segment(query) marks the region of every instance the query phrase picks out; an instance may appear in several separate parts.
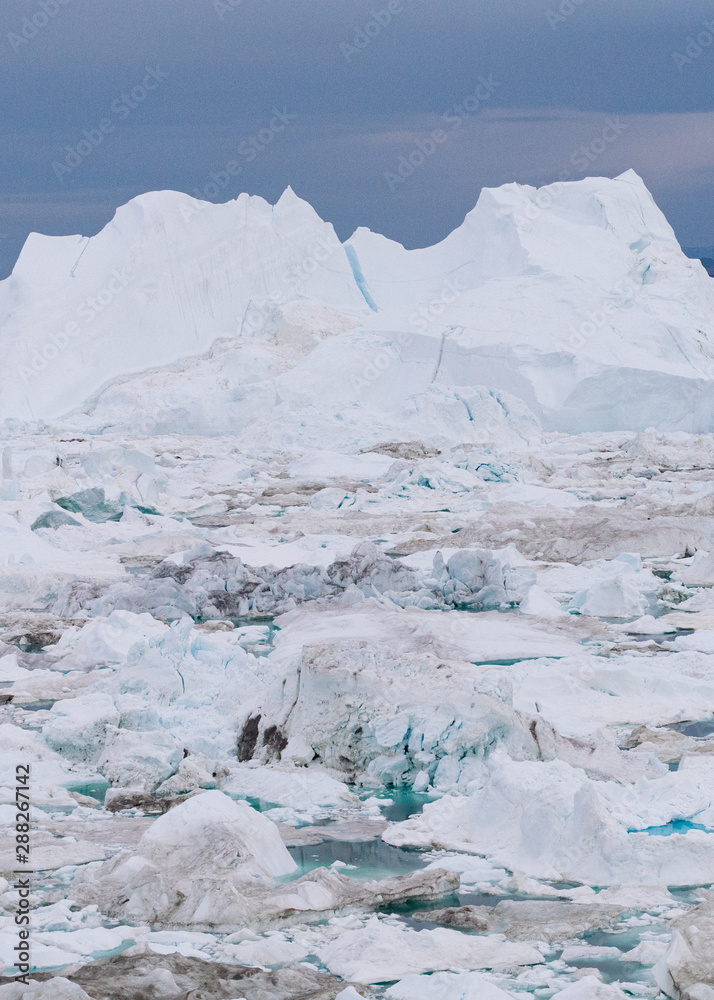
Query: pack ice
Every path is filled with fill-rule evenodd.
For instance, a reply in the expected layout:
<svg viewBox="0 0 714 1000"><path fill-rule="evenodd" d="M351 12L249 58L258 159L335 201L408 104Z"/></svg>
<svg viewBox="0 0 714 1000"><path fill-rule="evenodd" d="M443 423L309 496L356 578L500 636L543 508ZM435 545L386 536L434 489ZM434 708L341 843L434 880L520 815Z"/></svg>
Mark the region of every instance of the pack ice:
<svg viewBox="0 0 714 1000"><path fill-rule="evenodd" d="M0 451L0 827L0 998L276 1000L479 1000L513 998L711 1000L714 860L714 286L699 262L688 260L639 177L632 173L536 189L513 184L484 192L462 225L437 246L413 251L362 228L345 242L289 189L274 207L249 195L219 206L167 191L134 198L97 237L29 237L11 277L0 283ZM31 766L31 984L16 983L15 767Z"/></svg>

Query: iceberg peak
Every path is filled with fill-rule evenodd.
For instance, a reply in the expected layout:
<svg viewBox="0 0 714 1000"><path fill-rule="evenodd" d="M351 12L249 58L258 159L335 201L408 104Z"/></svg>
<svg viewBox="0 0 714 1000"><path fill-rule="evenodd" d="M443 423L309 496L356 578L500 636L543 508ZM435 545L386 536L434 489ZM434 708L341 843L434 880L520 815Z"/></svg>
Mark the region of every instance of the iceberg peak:
<svg viewBox="0 0 714 1000"><path fill-rule="evenodd" d="M329 397L324 381L342 370L341 403L359 409L360 383L376 394L372 405L382 405L374 373L384 370L390 404L411 405L428 389L430 407L454 406L472 422L468 393L509 392L550 430L665 428L708 432L714 428L714 403L709 392L714 371L714 288L708 275L684 256L668 223L634 170L613 179L597 177L536 187L514 183L484 190L462 224L437 245L413 250L362 226L342 245L331 225L288 186L275 205L248 193L219 205L171 190L143 193L118 209L112 221L93 238L30 236L11 278L0 284L0 345L9 377L0 388L0 418L51 419L69 411L115 397L106 387L131 382L137 392L157 393L148 373L178 365L198 371L210 353L232 370L222 381L232 399L248 399L247 385L257 386L297 415L310 399ZM328 340L344 345L328 363ZM209 414L201 403L200 427L218 418ZM143 403L133 397L127 413L143 412ZM671 404L665 414L658 400L665 391Z"/></svg>

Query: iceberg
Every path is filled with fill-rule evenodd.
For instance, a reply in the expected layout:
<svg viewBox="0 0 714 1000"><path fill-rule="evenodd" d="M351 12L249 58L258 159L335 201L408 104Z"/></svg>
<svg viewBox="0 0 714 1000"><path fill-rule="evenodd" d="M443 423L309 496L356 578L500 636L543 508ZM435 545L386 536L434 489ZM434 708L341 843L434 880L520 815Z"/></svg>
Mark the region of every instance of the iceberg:
<svg viewBox="0 0 714 1000"><path fill-rule="evenodd" d="M123 426L138 432L237 433L247 446L343 450L395 439L406 421L423 444L474 440L525 443L538 439L538 427L569 432L656 428L706 433L714 428L712 316L714 292L703 265L687 258L640 178L632 170L614 179L592 178L540 190L516 184L485 190L461 226L436 246L414 251L362 228L345 242L288 188L275 206L245 194L222 205L206 204L178 192L160 191L135 197L96 237L30 235L10 277L0 283L0 345L9 378L0 387L0 419L47 420L78 410L87 426ZM308 399L312 407L308 423L301 418ZM551 210L531 211L546 199Z"/></svg>
<svg viewBox="0 0 714 1000"><path fill-rule="evenodd" d="M0 824L7 840L0 861L0 950L6 977L15 972L16 861L10 835L19 818L14 767L31 768L32 971L21 996L94 1000L107 996L330 1000L379 994L389 1000L463 1000L538 995L588 1000L664 994L676 1000L714 997L709 943L714 849L714 487L714 286L699 262L687 259L642 181L631 172L540 189L514 184L484 191L463 224L436 246L412 250L362 228L345 241L290 189L273 205L245 194L220 206L166 190L133 198L96 237L30 237L0 294L2 464L0 490ZM0 997L19 1000L18 983L2 983Z"/></svg>

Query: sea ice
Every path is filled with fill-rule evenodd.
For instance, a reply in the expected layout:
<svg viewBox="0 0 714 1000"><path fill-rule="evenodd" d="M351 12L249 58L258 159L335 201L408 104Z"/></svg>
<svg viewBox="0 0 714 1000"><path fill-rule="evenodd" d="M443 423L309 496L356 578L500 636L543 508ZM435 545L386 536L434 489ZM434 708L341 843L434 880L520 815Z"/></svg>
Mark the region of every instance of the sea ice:
<svg viewBox="0 0 714 1000"><path fill-rule="evenodd" d="M709 807L714 789L708 771L694 774L688 781L677 773L649 781L641 779L635 787L588 780L584 773L561 761L539 762L514 762L499 756L490 764L490 776L484 787L468 796L448 796L425 806L421 815L389 827L382 839L391 844L466 850L485 855L494 864L547 879L572 880L596 886L631 884L691 884L714 875L711 858L714 834L695 830L662 838L631 831L661 826L675 819L695 817Z"/></svg>
<svg viewBox="0 0 714 1000"><path fill-rule="evenodd" d="M412 975L404 978L386 990L385 995L390 1000L510 1000L511 994L503 991L476 972L452 973L445 972L431 975Z"/></svg>
<svg viewBox="0 0 714 1000"><path fill-rule="evenodd" d="M659 986L667 995L677 999L689 996L696 1000L709 1000L708 990L714 993L714 906L710 897L705 902L675 920L670 945L665 956L658 961L654 969L654 975Z"/></svg>
<svg viewBox="0 0 714 1000"><path fill-rule="evenodd" d="M591 999L655 995L652 974L672 1000L712 1000L708 886L714 878L714 655L711 456L714 287L700 264L686 258L641 180L629 172L544 190L514 184L485 191L462 225L435 247L412 251L362 228L344 242L290 190L273 206L249 195L215 206L172 191L141 195L92 238L30 236L11 277L0 283L2 466L0 488L0 746L6 766L0 789L0 824L15 822L14 767L31 765L34 963L55 978L28 988L37 997L186 996L352 1000L377 983L391 999L544 995ZM7 964L13 961L12 840L0 855L0 941ZM123 286L85 335L66 332L109 275ZM569 962L620 969L633 983L610 984ZM46 366L26 367L66 340ZM597 314L597 336L577 333Z"/></svg>
<svg viewBox="0 0 714 1000"><path fill-rule="evenodd" d="M369 983L387 982L410 975L456 968L465 969L501 969L542 963L543 955L531 946L507 942L502 936L476 937L445 929L415 931L402 925L383 921L373 916L362 929L346 931L322 948L320 957L330 971L346 979Z"/></svg>
<svg viewBox="0 0 714 1000"><path fill-rule="evenodd" d="M31 982L29 987L19 983L0 986L0 999L5 1000L94 1000L78 984L72 983L63 977L57 976L46 982Z"/></svg>
<svg viewBox="0 0 714 1000"><path fill-rule="evenodd" d="M626 1000L627 996L618 986L604 984L594 976L586 976L554 995L561 1000Z"/></svg>
<svg viewBox="0 0 714 1000"><path fill-rule="evenodd" d="M119 724L120 715L112 699L109 695L98 692L55 702L51 710L49 722L43 727L43 735L49 746L74 761L96 762L106 739L108 727Z"/></svg>

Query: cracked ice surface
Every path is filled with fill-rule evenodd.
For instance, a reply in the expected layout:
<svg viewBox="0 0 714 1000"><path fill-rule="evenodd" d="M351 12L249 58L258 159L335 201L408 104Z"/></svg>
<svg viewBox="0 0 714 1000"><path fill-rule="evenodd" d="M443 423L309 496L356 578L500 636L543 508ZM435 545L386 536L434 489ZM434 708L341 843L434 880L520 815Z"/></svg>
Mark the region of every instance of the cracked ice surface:
<svg viewBox="0 0 714 1000"><path fill-rule="evenodd" d="M27 993L0 983L0 1000L173 997L476 1000L529 996L590 1000L636 997L711 1000L714 845L714 494L711 376L714 296L699 265L685 259L639 178L569 184L561 209L520 227L533 190L512 185L484 195L461 228L439 247L413 253L360 229L346 254L329 225L289 191L273 210L258 198L198 209L192 198L167 192L134 199L86 248L70 289L66 278L84 244L33 236L0 294L6 371L22 366L72 308L129 258L136 275L86 343L80 336L20 394L18 380L0 377L3 458L0 503L0 815L0 953L7 978L14 971L13 767L32 764L33 982ZM620 288L609 326L576 351L567 345L570 328ZM300 290L277 296L257 326L249 313L318 247L325 251ZM457 273L456 295L438 318L416 307L437 300ZM115 328L132 341L115 350Z"/></svg>

